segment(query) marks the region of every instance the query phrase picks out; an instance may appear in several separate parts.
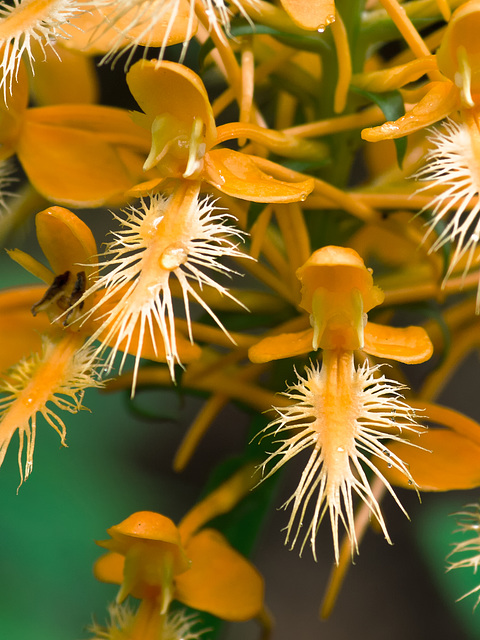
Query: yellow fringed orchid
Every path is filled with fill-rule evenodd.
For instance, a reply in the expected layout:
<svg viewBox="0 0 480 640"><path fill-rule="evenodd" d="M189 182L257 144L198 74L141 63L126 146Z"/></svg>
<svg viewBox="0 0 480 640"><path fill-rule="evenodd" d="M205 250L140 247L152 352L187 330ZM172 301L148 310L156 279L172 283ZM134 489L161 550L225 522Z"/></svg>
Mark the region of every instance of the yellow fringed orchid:
<svg viewBox="0 0 480 640"><path fill-rule="evenodd" d="M264 339L249 350L250 358L256 363L322 348L323 362L306 367L306 378L297 374L297 380L284 394L292 404L276 409L277 417L261 434L272 434L279 447L269 455L262 466L266 478L272 475L288 461L304 450L311 452L297 489L283 507L293 506L287 528L286 543L290 542L292 548L301 536L301 551L309 540L316 558L315 540L318 528L327 510L331 521L335 559L339 563L339 523L343 523L350 540L352 555L357 549L354 517L353 494L357 494L366 504L379 523L386 539L390 540L379 504L372 490L366 472L367 467L384 484L402 510L404 510L379 465L382 460L413 485L414 481L406 463L385 442L403 442L405 432L416 436L421 432L414 411L401 397L402 385L379 374L379 366L371 367L367 361L357 369L354 363L354 354L360 350L404 362L423 362L432 355L432 345L425 331L418 327L397 329L366 323L366 312L383 301L383 293L374 285L371 272L353 249L338 247L325 247L316 251L296 273L302 284L301 307L310 313L312 329L296 334L285 334ZM312 502L314 512L306 526L307 509Z"/></svg>
<svg viewBox="0 0 480 640"><path fill-rule="evenodd" d="M286 136L259 127L242 125L227 125L225 130L221 127L217 130L212 110L205 87L198 75L186 67L177 63L163 61L161 65L154 61L141 60L132 66L127 75L127 84L144 113L134 112L132 116L135 122L151 132L151 149L144 166L145 170L156 169L160 176L140 186L132 192L138 195L161 188L167 178L183 181L206 182L225 194L254 202L292 202L304 200L313 189L313 179L299 179L298 183L278 180L263 172L255 162L256 157L225 148L214 148L220 141L246 136L267 146L272 145L277 153L286 147L288 155L323 154L323 147L315 147L312 143Z"/></svg>
<svg viewBox="0 0 480 640"><path fill-rule="evenodd" d="M424 94L406 115L395 121L362 131L362 137L371 142L397 138L419 131L447 117L442 125L429 131L427 138L429 145L423 165L411 176L426 184L417 192L432 191L431 201L423 208L434 211L425 238L438 227L441 231L431 244L430 252L437 251L449 243L455 243L443 284L462 263L465 275L477 262L476 252L480 236L479 204L480 110L480 75L477 68L480 55L478 32L480 24L480 3L476 0L470 0L459 7L452 15L434 60L442 77L427 84L422 90ZM418 73L429 70L433 57L427 56L396 69L390 76L389 70L360 75L358 79L363 87L385 90L399 86L418 77ZM480 281L478 282L476 312L480 313Z"/></svg>
<svg viewBox="0 0 480 640"><path fill-rule="evenodd" d="M448 24L441 44L435 56L438 69L442 75L426 85L424 95L405 116L393 122L388 122L381 126L362 130L362 136L365 140L372 141L396 138L411 134L455 113L458 109L467 110L476 107L475 98L479 91L478 58L479 54L478 29L480 22L480 5L478 0L471 0L458 8L453 14ZM402 86L420 76L422 72L436 70L432 65L432 58L427 55L394 70L387 69L383 71L357 76L361 86L368 89L384 91Z"/></svg>
<svg viewBox="0 0 480 640"><path fill-rule="evenodd" d="M88 287L95 270L91 263L96 251L95 241L88 227L69 211L54 207L37 215L36 219L38 239L53 269L53 273L39 262L20 251L11 251L11 256L35 275L49 284L48 292L31 307L34 316L41 311L46 311L50 321L46 327L45 319L33 317L26 305L30 305L33 294L38 293L38 288L7 292L2 296L2 306L8 322L16 319L18 324L9 333L17 333L16 346L12 353L7 349L7 357L2 360L2 368L12 365L12 356L17 355L24 340L23 358L4 373L0 385L3 397L0 401L1 418L0 425L0 465L3 460L12 437L18 430L19 442L18 463L22 482L32 471L37 419L40 414L60 434L61 442L65 446L66 426L55 410L64 410L74 413L81 409L84 390L89 387L99 387L101 383L89 351L84 349L85 336L83 332L67 327L55 318L69 309L81 289ZM31 335L42 329L41 349L31 351L38 339ZM26 439L26 461L23 469L23 451Z"/></svg>
<svg viewBox="0 0 480 640"><path fill-rule="evenodd" d="M263 580L252 564L231 547L222 534L210 528L203 528L206 523L218 514L228 511L251 487L252 467L242 469L192 509L177 526L168 517L148 511L135 513L119 524L107 530L112 539L97 543L110 551L95 563L95 575L100 581L121 584L116 603L121 603L130 595L141 600L130 637L139 639L138 630L143 629L142 640L157 640L167 620L170 603L174 600L226 620L243 621L259 616L263 608Z"/></svg>
<svg viewBox="0 0 480 640"><path fill-rule="evenodd" d="M102 297L104 292L82 301L82 294L90 289L97 276L96 245L90 229L73 213L60 207L52 207L36 215L37 238L52 270L20 250L9 251L10 257L48 285L48 289L37 286L6 290L0 296L0 324L4 326L9 335L0 356L0 370L3 374L0 383L0 461L1 465L14 432L18 430L20 441L18 458L21 480L27 478L32 469L37 420L40 414L59 434L65 446L66 426L55 410L64 410L75 414L80 408L85 388L102 386L98 369L98 362L86 340L95 330L95 315L87 322L79 322L81 312L87 312L95 300ZM176 337L179 352L186 362L199 356L200 350L178 333ZM150 340L142 340L142 354L147 358L165 360L165 351ZM119 344L117 348L132 349L136 354L139 337L137 332L128 344ZM22 458L25 438L26 442L26 461L24 470ZM97 305L100 314L105 312L105 307Z"/></svg>
<svg viewBox="0 0 480 640"><path fill-rule="evenodd" d="M249 357L252 362L258 363L305 354L320 348L325 349L362 350L371 355L407 363L422 363L432 356L432 347L429 337L421 327L412 327L403 328L382 326L366 320L366 315L369 310L383 301L383 292L372 284L372 276L355 250L341 247L326 247L316 251L296 273L302 284L302 299L299 306L309 313L312 328L293 334L284 334L265 338L249 349Z"/></svg>
<svg viewBox="0 0 480 640"><path fill-rule="evenodd" d="M178 348L175 326L175 313L171 288L174 275L180 287L192 351L199 348L194 345L189 301L190 297L205 310L228 336L228 333L215 313L203 299L202 290L206 287L236 301L225 286L218 283L210 274L217 272L229 275L234 271L220 262L221 257L245 257L233 240L242 238L242 234L227 224L229 215L221 212L210 199L199 200L198 183L187 182L179 186L170 197L152 196L149 201L142 199L139 207L131 207L122 223L123 227L104 254L106 270L85 295L84 300L91 300L98 292L104 292L99 301L84 315L95 328L89 342L101 341L96 353L101 353L106 346L114 346L106 362L107 369L111 370L118 349L131 352L137 342L132 393L134 392L141 355L145 357L143 342L149 338L155 347L155 335L159 333L172 379L176 362L182 364L181 353ZM199 292L191 285L192 281L198 285ZM121 371L126 357L119 366Z"/></svg>

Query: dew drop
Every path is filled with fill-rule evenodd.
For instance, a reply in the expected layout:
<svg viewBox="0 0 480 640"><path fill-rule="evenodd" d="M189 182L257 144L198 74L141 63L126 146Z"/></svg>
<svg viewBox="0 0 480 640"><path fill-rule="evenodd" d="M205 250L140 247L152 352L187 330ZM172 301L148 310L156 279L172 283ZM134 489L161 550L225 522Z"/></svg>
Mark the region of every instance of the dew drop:
<svg viewBox="0 0 480 640"><path fill-rule="evenodd" d="M408 479L408 485L413 485L413 481L412 479Z"/></svg>
<svg viewBox="0 0 480 640"><path fill-rule="evenodd" d="M392 468L392 463L388 463L387 466L389 469Z"/></svg>
<svg viewBox="0 0 480 640"><path fill-rule="evenodd" d="M339 446L337 449L338 452L342 453L344 452L344 448Z"/></svg>
<svg viewBox="0 0 480 640"><path fill-rule="evenodd" d="M319 33L323 33L327 27L323 24L318 27L318 31Z"/></svg>
<svg viewBox="0 0 480 640"><path fill-rule="evenodd" d="M331 15L328 15L325 21L325 23L327 26L335 22L335 15L333 14L329 14Z"/></svg>
<svg viewBox="0 0 480 640"><path fill-rule="evenodd" d="M186 262L188 258L188 251L182 244L178 243L172 243L165 249L160 257L160 263L161 267L165 269L170 271L175 269Z"/></svg>

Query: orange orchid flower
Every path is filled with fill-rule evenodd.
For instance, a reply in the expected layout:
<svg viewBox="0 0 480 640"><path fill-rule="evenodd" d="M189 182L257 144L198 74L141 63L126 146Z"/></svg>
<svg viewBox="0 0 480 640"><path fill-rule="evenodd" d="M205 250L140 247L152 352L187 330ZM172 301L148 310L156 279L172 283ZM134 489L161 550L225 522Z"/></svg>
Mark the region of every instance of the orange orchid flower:
<svg viewBox="0 0 480 640"><path fill-rule="evenodd" d="M0 389L3 396L0 402L1 415L0 428L0 465L3 460L12 437L17 430L20 441L18 459L21 481L29 475L32 469L37 422L39 414L60 434L61 442L65 446L66 426L56 410L64 410L74 413L81 409L84 390L89 387L102 386L89 352L84 349L85 336L83 332L66 327L54 319L69 307L83 289L88 286L95 273L92 258L96 252L95 240L87 226L67 210L54 207L37 215L36 222L39 242L53 269L53 273L39 262L20 251L12 251L10 255L38 277L50 285L46 294L31 307L33 316L27 306L31 305L33 296L38 295L38 287L4 292L1 305L5 314L1 321L9 323L16 317L18 334L13 349L8 347L2 357L2 367L13 365L11 356L16 356L24 340L24 357L4 373L0 383ZM39 338L31 339L41 329L41 349L30 351ZM44 318L36 318L37 312L45 310L50 320L47 327ZM26 462L23 470L23 451L26 438Z"/></svg>
<svg viewBox="0 0 480 640"><path fill-rule="evenodd" d="M229 544L222 534L210 528L201 528L212 518L231 509L251 486L252 467L242 469L192 509L177 526L168 517L148 511L135 513L119 524L107 530L112 539L97 543L110 551L95 563L95 575L100 581L121 584L116 603L122 603L129 594L142 601L134 620L131 637L136 639L139 628L144 630L143 640L156 640L167 619L170 603L174 600L229 621L244 621L260 615L263 608L263 581L257 570Z"/></svg>
<svg viewBox="0 0 480 640"><path fill-rule="evenodd" d="M431 146L426 153L424 165L411 176L427 184L418 191L434 190L431 201L425 208L433 211L425 238L435 229L440 227L441 231L431 244L430 252L437 251L448 243L454 242L455 246L443 284L460 265L464 264L464 275L478 262L477 249L480 236L478 193L478 158L480 146L480 76L477 69L480 52L477 35L480 22L480 3L476 0L470 0L459 7L453 14L448 24L440 46L435 56L427 56L398 68L391 73L389 79L386 74L392 70L380 71L358 76L361 86L383 90L397 87L416 78L436 64L442 79L430 82L422 90L423 96L406 115L395 121L361 131L364 140L373 141L398 138L420 130L444 118L449 117L440 127L431 130L427 140ZM480 284L479 280L476 312L480 312Z"/></svg>
<svg viewBox="0 0 480 640"><path fill-rule="evenodd" d="M312 179L289 182L278 180L264 173L255 162L255 157L225 148L213 148L222 141L246 136L279 152L294 156L323 153L323 149L311 143L252 125L234 124L216 128L213 113L206 90L199 76L188 68L177 63L163 61L161 65L154 61L141 60L132 66L127 75L127 84L144 113L134 112L132 116L135 122L151 132L152 140L150 152L144 166L145 170L155 168L161 176L139 186L134 192L142 195L147 192L158 189L167 178L200 182L206 182L225 194L254 202L293 202L305 199L312 190L314 184Z"/></svg>
<svg viewBox="0 0 480 640"><path fill-rule="evenodd" d="M480 76L478 72L479 48L477 33L480 22L480 5L478 0L470 0L459 7L453 14L448 24L440 46L435 56L426 56L398 67L359 75L353 81L362 88L377 91L385 91L398 88L421 77L424 73L439 70L441 74L440 78L430 82L421 90L423 94L421 98L406 115L395 121L386 123L378 127L369 128L362 130L362 139L374 142L380 140L398 138L420 130L461 110L467 119L469 110L476 110L478 95L480 91Z"/></svg>
<svg viewBox="0 0 480 640"><path fill-rule="evenodd" d="M7 99L7 105L0 104L1 147L0 156L1 161L16 154L30 182L38 192L48 199L61 204L90 207L106 203L120 203L125 201L125 192L135 184L142 173L141 160L149 146L149 140L144 130L132 123L127 112L117 108L86 104L58 104L28 109L28 83L24 65L19 65L18 80L11 95Z"/></svg>
<svg viewBox="0 0 480 640"><path fill-rule="evenodd" d="M200 200L199 196L203 181L209 183L225 193L253 201L290 202L305 198L313 187L313 179L290 183L278 180L260 170L251 156L227 149L213 149L219 138L207 92L200 78L188 68L176 63L141 60L133 66L127 75L128 85L145 113L133 113L134 121L152 132L152 147L144 166L147 170L155 168L161 176L137 187L133 191L150 193L150 203L142 198L140 207L131 209L122 231L104 254L107 266L116 265L98 279L88 295L103 289L107 292L100 305L116 297L118 301L105 315L87 344L102 340L98 352L102 352L106 344L115 343L107 362L107 369L111 369L119 345L125 341L129 346L132 332L139 330L140 337L135 366L132 394L135 388L141 353L141 342L145 333L158 331L162 335L172 380L176 363L181 364L175 341L174 326L174 309L171 292L171 275L178 280L182 294L189 336L193 343L189 298L193 298L228 336L226 329L202 296L201 291L205 285L234 300L226 289L204 271L210 269L228 274L234 272L218 260L222 255L236 258L245 257L232 240L243 235L225 224L230 216L216 213L218 209L210 199ZM239 124L238 135L250 135L277 148L286 143L288 153L312 152L312 146L258 127ZM225 139L235 137L235 128L226 126ZM151 195L157 188L163 188L167 195ZM197 282L200 293L191 286L191 279ZM99 305L92 305L90 313L95 314Z"/></svg>
<svg viewBox="0 0 480 640"><path fill-rule="evenodd" d="M86 312L95 299L81 300L82 294L90 289L97 276L96 245L90 229L74 213L59 207L52 207L36 215L37 238L52 270L20 250L9 251L9 255L26 269L48 285L48 289L38 286L7 290L0 295L0 323L11 338L5 343L0 356L0 370L3 374L0 383L0 391L4 395L0 401L0 464L2 463L13 434L18 430L20 439L18 458L21 480L27 478L32 469L37 420L39 414L60 434L62 444L65 444L66 428L63 420L50 405L74 414L80 409L85 388L102 386L98 372L98 362L86 340L95 330L95 316L88 322L80 322L81 311ZM178 333L176 337L179 351L186 362L199 356L200 350ZM148 358L165 361L165 352L150 339L142 340L142 354ZM138 334L127 344L120 344L117 348L137 350ZM26 461L24 472L22 460L25 437L26 441Z"/></svg>
<svg viewBox="0 0 480 640"><path fill-rule="evenodd" d="M339 563L338 521L344 523L351 545L352 555L358 549L354 522L353 493L357 494L366 504L378 521L386 539L390 541L383 516L364 469L364 464L381 480L403 511L403 508L378 463L384 461L413 484L412 474L403 460L384 441L403 442L403 433L420 434L414 410L401 399L402 384L378 375L379 366L371 367L367 360L358 370L354 364L354 354L359 350L405 362L424 362L432 353L432 345L425 331L418 327L391 330L387 327L373 324L367 332L366 312L383 301L383 294L373 283L371 271L367 269L359 255L352 249L337 247L325 247L316 251L296 273L302 284L301 307L309 313L313 328L297 334L285 334L264 339L250 349L249 356L255 362L264 362L275 358L295 355L322 348L323 362L306 368L306 379L297 374L297 380L284 394L293 404L276 409L278 415L263 432L272 434L279 448L270 454L262 465L266 477L272 475L288 461L304 450L312 450L297 489L283 507L292 506L286 538L293 548L302 532L301 551L309 540L316 558L315 539L320 522L328 510L332 529L335 559ZM304 520L309 503L314 502L313 520L306 527Z"/></svg>
<svg viewBox="0 0 480 640"><path fill-rule="evenodd" d="M108 345L113 347L106 361L106 370L111 370L118 350L130 352L136 347L132 395L135 389L140 358L145 356L143 341L150 339L155 348L155 334L161 335L163 348L172 380L175 376L174 365L184 363L177 339L175 324L176 306L173 301L172 290L176 279L180 290L177 296L182 298L189 338L194 351L192 324L190 308L191 299L207 312L228 337L228 332L204 298L203 291L205 287L242 305L231 293L211 275L217 272L229 275L235 272L219 260L222 256L234 258L248 257L237 248L236 240L241 240L243 234L228 224L230 216L215 206L213 200L199 198L199 183L186 181L179 185L168 198L159 194L147 200L142 198L138 207L131 207L122 221L122 228L103 256L101 275L81 301L91 300L99 293L104 292L95 304L90 302L90 310L83 314L83 319L95 327L87 344L91 345L100 339L96 352L99 356ZM125 355L120 366L121 373L125 360Z"/></svg>
<svg viewBox="0 0 480 640"><path fill-rule="evenodd" d="M372 284L372 276L355 250L341 247L325 247L314 252L307 262L296 273L302 284L302 299L299 306L309 313L312 328L295 333L266 337L249 349L249 360L258 363L306 354L319 348L326 349L362 350L367 354L406 363L420 363L429 359L432 354L432 346L427 334L421 327L398 328L379 325L366 320L366 315L369 310L383 302L383 292ZM331 328L339 325L338 334ZM341 339L344 344L336 344Z"/></svg>

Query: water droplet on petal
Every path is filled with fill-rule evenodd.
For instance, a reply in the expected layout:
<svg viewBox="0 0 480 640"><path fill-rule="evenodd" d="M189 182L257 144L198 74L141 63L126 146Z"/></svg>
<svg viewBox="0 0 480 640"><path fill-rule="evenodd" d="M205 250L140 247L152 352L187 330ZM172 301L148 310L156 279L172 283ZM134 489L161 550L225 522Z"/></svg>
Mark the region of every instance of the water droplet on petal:
<svg viewBox="0 0 480 640"><path fill-rule="evenodd" d="M344 452L344 448L339 446L337 449L338 452L342 453Z"/></svg>
<svg viewBox="0 0 480 640"><path fill-rule="evenodd" d="M170 271L175 269L186 262L188 258L188 252L185 246L180 243L174 243L167 246L160 257L160 263L161 267L165 269Z"/></svg>
<svg viewBox="0 0 480 640"><path fill-rule="evenodd" d="M318 27L318 31L319 33L323 33L327 27L323 24Z"/></svg>

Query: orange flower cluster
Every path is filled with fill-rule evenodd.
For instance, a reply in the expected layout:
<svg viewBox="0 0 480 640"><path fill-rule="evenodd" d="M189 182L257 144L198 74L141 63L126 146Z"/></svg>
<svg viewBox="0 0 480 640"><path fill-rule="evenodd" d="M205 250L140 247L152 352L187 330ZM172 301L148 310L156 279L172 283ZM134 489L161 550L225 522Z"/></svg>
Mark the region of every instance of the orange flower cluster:
<svg viewBox="0 0 480 640"><path fill-rule="evenodd" d="M200 395L204 402L172 460L176 472L185 469L206 431L230 401L255 412L255 434L246 435L240 470L199 501L178 524L158 512L139 510L108 530L111 539L98 543L109 551L95 565L96 578L121 585L108 626L93 625L94 637L115 640L194 640L209 632L187 607L233 622L257 618L267 639L273 623L264 603L263 580L250 562L215 528L204 528L214 517L231 514L279 476L292 459L307 454L296 488L283 507L290 509L285 542L320 555L316 537L325 518L332 529L334 569L322 613L329 613L370 521L391 541L381 503L387 494L406 513L396 488L430 491L469 489L480 486L480 425L471 418L434 401L465 357L479 346L480 280L480 2L476 0L373 0L353 5L327 0L15 0L0 11L0 235L11 259L44 283L0 291L0 320L5 338L0 353L0 466L17 432L20 485L32 472L35 441L47 422L66 446L68 414L80 411L88 388L137 390L153 386L162 402L166 387ZM104 104L108 89L97 67L125 63L119 76L134 110ZM49 267L16 245L31 219ZM449 568L478 567L477 537L454 547L470 556L452 563ZM462 532L475 529L478 507L461 513ZM111 231L101 252L94 237L104 225L93 221L92 211ZM428 361L415 385L409 384L410 370ZM416 304L415 325L408 321L411 305ZM126 598L141 601L131 609Z"/></svg>

